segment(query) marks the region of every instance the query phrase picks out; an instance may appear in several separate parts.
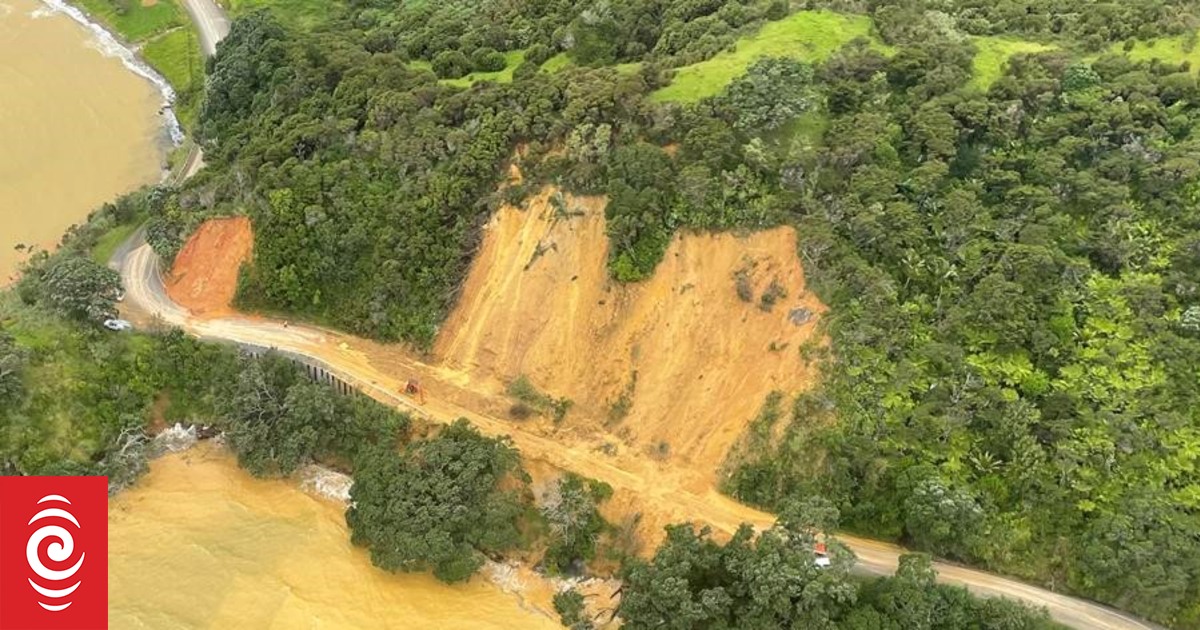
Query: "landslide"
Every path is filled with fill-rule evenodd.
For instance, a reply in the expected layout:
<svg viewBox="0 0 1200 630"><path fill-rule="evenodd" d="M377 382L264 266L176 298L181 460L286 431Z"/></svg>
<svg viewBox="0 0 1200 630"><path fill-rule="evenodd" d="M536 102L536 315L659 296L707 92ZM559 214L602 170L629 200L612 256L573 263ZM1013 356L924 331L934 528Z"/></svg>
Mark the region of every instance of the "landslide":
<svg viewBox="0 0 1200 630"><path fill-rule="evenodd" d="M800 357L803 345L821 343L814 325L826 308L805 287L805 278L796 253L796 232L788 226L751 234L677 234L652 279L628 286L611 280L606 265L608 254L603 198L565 195L547 186L522 207L504 206L491 218L457 304L436 339L434 353L445 368L465 375L463 385L495 391L523 375L548 396L569 398L573 403L562 428L611 432L642 452L713 476L772 390L792 395L809 387L817 372Z"/></svg>
<svg viewBox="0 0 1200 630"><path fill-rule="evenodd" d="M253 236L251 223L248 217L230 217L206 221L191 236L177 255L165 283L168 294L174 301L198 316L213 316L231 314L230 306L236 292L239 268L252 254Z"/></svg>

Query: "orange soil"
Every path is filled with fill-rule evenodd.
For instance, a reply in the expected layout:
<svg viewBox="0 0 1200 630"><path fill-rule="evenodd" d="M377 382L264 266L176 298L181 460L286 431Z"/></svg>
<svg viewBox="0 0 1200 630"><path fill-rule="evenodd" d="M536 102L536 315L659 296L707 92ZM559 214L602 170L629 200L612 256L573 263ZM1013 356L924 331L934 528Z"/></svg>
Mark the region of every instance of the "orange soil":
<svg viewBox="0 0 1200 630"><path fill-rule="evenodd" d="M547 395L569 398L575 403L561 427L546 419L525 422L525 428L565 444L618 450L669 465L691 480L683 484L701 492L713 486L727 455L773 390L791 396L809 387L817 372L799 357L802 344L817 341L815 322L826 309L805 288L804 276L796 254L796 234L790 227L749 234L677 234L652 279L626 286L609 280L603 198L564 196L569 215L555 218L551 197L557 192L549 186L527 202L528 210L505 206L492 217L457 304L437 338L432 366L400 347L337 334L341 355L358 354L376 369L396 379L419 378L431 397L504 419L511 404L504 387L522 373ZM206 320L229 314L239 265L250 256L252 233L247 218L210 220L195 233L178 256L167 288L171 298ZM760 308L759 299L773 281L787 293L770 311ZM747 302L738 297L736 276L740 271L748 278L754 301ZM789 316L796 307L811 310L813 320L797 325ZM610 409L627 393L627 414L616 418ZM652 532L662 525L655 514L639 529Z"/></svg>
<svg viewBox="0 0 1200 630"><path fill-rule="evenodd" d="M174 301L197 315L213 316L232 313L230 306L236 291L239 268L252 255L253 235L250 220L244 216L209 220L200 226L177 255L166 285L167 292Z"/></svg>
<svg viewBox="0 0 1200 630"><path fill-rule="evenodd" d="M796 233L788 227L742 236L727 234L677 234L652 279L626 286L609 280L603 198L563 196L573 216L556 217L550 198L556 192L548 187L527 203L527 210L504 206L491 220L458 304L438 337L434 351L446 369L461 373L459 385L494 393L522 373L545 393L575 401L563 428L594 432L613 431L636 449L715 477L726 455L773 390L792 395L806 388L817 375L799 356L799 347L814 337L815 319L799 326L788 319L793 308L806 308L818 317L825 309L805 288L804 276L796 254ZM787 295L767 312L757 302L772 280L783 287ZM748 303L738 297L735 276L741 270L749 277L755 301ZM625 391L631 393L627 415L618 419L609 412Z"/></svg>

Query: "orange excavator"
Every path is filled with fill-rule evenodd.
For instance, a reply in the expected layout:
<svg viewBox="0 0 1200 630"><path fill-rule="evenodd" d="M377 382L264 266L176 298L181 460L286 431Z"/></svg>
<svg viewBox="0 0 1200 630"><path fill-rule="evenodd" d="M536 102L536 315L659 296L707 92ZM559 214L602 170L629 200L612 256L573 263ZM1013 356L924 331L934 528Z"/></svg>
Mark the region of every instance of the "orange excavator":
<svg viewBox="0 0 1200 630"><path fill-rule="evenodd" d="M424 405L426 401L425 390L418 380L414 379L409 379L406 383L404 389L404 394L414 399L419 405Z"/></svg>

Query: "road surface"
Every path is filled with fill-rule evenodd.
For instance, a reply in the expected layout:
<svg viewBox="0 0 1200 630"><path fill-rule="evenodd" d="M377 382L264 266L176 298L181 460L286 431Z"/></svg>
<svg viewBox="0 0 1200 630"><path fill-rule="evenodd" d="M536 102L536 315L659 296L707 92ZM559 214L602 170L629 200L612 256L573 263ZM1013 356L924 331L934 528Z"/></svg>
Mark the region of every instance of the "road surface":
<svg viewBox="0 0 1200 630"><path fill-rule="evenodd" d="M217 43L229 33L229 23L228 19L220 7L211 0L183 0L186 9L198 31L202 51L205 57L215 55Z"/></svg>
<svg viewBox="0 0 1200 630"><path fill-rule="evenodd" d="M379 401L433 421L446 422L465 417L483 432L492 436L509 435L523 457L604 481L617 491L634 497L676 522L701 522L728 534L745 522L763 530L775 521L773 515L748 507L717 492L712 483L633 453L608 454L599 443L570 444L433 395L419 408L400 394L405 374L437 375L440 369L409 358L400 369L382 369L373 361L369 343L332 331L250 317L197 318L172 301L165 290L159 261L139 231L117 251L111 264L119 268L126 291L125 308L202 338L273 347L307 357ZM1055 620L1071 627L1092 630L1159 630L1158 626L1094 602L1066 596L1011 579L947 563L934 562L941 582L965 587L980 596L1009 598L1047 609ZM856 570L873 575L892 575L904 550L896 545L849 536L838 536L857 556ZM205 54L214 54L216 43L228 33L228 21L213 0L183 0L199 29ZM438 386L443 389L461 386L443 379ZM185 171L188 176L200 167L195 161Z"/></svg>
<svg viewBox="0 0 1200 630"><path fill-rule="evenodd" d="M206 58L215 55L217 43L221 41L229 33L230 25L227 17L222 9L212 0L183 0L186 9L198 32L202 53ZM203 153L198 145L193 144L178 175L184 178L191 177L204 166Z"/></svg>

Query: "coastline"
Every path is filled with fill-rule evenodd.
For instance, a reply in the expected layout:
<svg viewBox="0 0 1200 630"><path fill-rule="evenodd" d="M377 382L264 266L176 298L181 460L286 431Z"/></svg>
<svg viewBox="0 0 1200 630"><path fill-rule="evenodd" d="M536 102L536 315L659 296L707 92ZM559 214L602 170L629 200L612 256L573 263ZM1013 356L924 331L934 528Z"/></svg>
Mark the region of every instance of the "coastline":
<svg viewBox="0 0 1200 630"><path fill-rule="evenodd" d="M540 574L525 561L514 559L499 561L488 559L482 569L472 580L481 580L514 599L514 604L523 611L554 621L559 620L552 603L553 595L565 588L578 586L615 589L614 581L596 577L576 578L560 578ZM147 463L166 457L185 457L194 453L202 458L213 454L233 458L235 466L241 474L250 475L236 463L236 456L225 440L223 434L211 435L211 428L175 423L150 438L151 452ZM289 476L265 481L284 484L320 501L344 510L351 504L349 491L354 482L352 476L317 463L309 463ZM137 487L141 479L117 491L118 496ZM384 571L376 566L371 570Z"/></svg>
<svg viewBox="0 0 1200 630"><path fill-rule="evenodd" d="M29 13L35 20L60 14L65 15L76 25L83 27L82 41L104 57L118 60L124 69L150 84L160 100L153 126L157 138L152 149L159 166L158 183L168 181L174 176L173 169L167 166L171 153L184 144L186 137L174 110L177 94L169 82L143 59L135 46L126 41L82 8L61 0L36 0L37 7ZM60 233L27 244L34 246L39 250L53 252L57 249L63 237L72 227L86 222L88 218L99 206L89 204L87 208L80 207L79 212L88 214L73 223ZM29 256L19 256L14 267L0 270L0 291L9 290L20 280L21 266ZM137 189L139 185L124 192L131 192ZM146 184L154 184L153 179Z"/></svg>
<svg viewBox="0 0 1200 630"><path fill-rule="evenodd" d="M81 8L62 0L39 0L50 14L58 13L65 15L89 31L94 39L98 43L101 54L118 58L128 70L150 82L159 92L163 101L159 115L163 118L165 128L174 147L180 146L186 137L174 110L177 97L175 90L165 78L153 68L135 51L133 47Z"/></svg>

